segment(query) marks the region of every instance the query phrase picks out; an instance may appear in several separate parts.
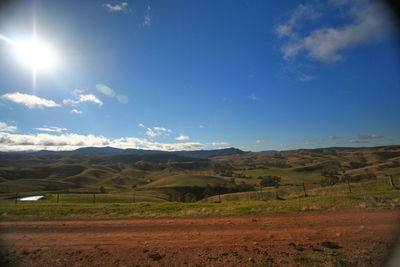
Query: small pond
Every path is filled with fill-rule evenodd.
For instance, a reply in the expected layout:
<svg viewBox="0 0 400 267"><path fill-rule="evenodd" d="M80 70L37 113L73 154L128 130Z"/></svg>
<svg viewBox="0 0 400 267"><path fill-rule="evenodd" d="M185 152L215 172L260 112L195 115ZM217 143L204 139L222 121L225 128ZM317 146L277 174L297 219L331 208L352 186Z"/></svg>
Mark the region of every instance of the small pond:
<svg viewBox="0 0 400 267"><path fill-rule="evenodd" d="M26 197L18 198L19 201L36 201L44 197L45 196L28 196L30 197Z"/></svg>

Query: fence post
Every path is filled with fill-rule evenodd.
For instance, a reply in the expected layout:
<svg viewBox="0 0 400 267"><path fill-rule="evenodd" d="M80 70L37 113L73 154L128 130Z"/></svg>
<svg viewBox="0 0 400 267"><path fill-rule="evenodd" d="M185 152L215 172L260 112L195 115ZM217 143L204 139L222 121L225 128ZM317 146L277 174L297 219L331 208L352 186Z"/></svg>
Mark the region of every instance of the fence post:
<svg viewBox="0 0 400 267"><path fill-rule="evenodd" d="M349 178L346 179L348 187L350 193L352 193L351 188L349 181Z"/></svg>
<svg viewBox="0 0 400 267"><path fill-rule="evenodd" d="M302 185L304 194L304 197L307 197L308 196L306 192L305 184L303 181Z"/></svg>
<svg viewBox="0 0 400 267"><path fill-rule="evenodd" d="M393 179L392 175L388 175L390 184L393 189L397 189L397 188L394 183L393 180Z"/></svg>

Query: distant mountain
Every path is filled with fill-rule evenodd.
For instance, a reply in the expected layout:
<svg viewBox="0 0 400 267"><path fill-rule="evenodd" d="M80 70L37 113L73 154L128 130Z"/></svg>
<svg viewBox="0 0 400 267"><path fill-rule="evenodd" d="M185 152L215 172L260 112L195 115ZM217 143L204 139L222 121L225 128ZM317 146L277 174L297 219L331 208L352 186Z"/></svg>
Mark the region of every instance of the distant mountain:
<svg viewBox="0 0 400 267"><path fill-rule="evenodd" d="M186 151L182 151L174 152L175 154L188 157L201 158L209 158L221 156L225 156L237 154L243 154L247 153L239 149L231 147L231 148L222 149L214 150L206 150Z"/></svg>
<svg viewBox="0 0 400 267"><path fill-rule="evenodd" d="M20 154L43 155L52 155L67 156L72 155L79 156L101 156L124 155L150 155L157 154L159 158L159 156L163 154L194 158L207 159L212 157L232 155L235 154L245 154L241 149L231 148L212 150L183 151L177 151L171 152L156 150L132 149L122 149L111 147L85 147L70 151L54 151L44 150L33 152L28 151L3 153L4 154Z"/></svg>

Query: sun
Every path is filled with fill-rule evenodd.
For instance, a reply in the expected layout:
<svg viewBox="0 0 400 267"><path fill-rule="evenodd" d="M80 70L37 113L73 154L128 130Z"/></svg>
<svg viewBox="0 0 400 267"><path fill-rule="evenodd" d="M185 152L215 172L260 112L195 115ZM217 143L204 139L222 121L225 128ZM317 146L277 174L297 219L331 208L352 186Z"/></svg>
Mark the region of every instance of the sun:
<svg viewBox="0 0 400 267"><path fill-rule="evenodd" d="M55 55L53 51L50 46L43 42L37 39L33 39L31 40L21 41L16 43L15 46L17 57L22 64L33 69L37 70L44 69L48 69L55 66Z"/></svg>

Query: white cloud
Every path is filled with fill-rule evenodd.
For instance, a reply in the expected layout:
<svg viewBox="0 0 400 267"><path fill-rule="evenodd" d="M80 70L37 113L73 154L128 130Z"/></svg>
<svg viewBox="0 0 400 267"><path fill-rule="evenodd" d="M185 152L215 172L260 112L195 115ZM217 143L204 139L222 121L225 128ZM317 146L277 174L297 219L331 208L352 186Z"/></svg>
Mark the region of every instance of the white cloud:
<svg viewBox="0 0 400 267"><path fill-rule="evenodd" d="M361 135L360 134L359 139L376 139L385 137L383 135L375 134L363 134L365 135Z"/></svg>
<svg viewBox="0 0 400 267"><path fill-rule="evenodd" d="M123 3L113 5L108 3L103 5L105 7L111 12L116 12L127 11L128 7L128 3L126 2L121 2Z"/></svg>
<svg viewBox="0 0 400 267"><path fill-rule="evenodd" d="M227 142L226 142L212 142L211 145L214 146L226 146L231 144Z"/></svg>
<svg viewBox="0 0 400 267"><path fill-rule="evenodd" d="M154 127L152 128L156 131L168 132L172 132L172 130L170 129L165 128L161 127Z"/></svg>
<svg viewBox="0 0 400 267"><path fill-rule="evenodd" d="M63 128L52 126L48 127L44 126L46 127L38 128L34 128L39 131L54 132L61 133L63 131L67 131L67 128Z"/></svg>
<svg viewBox="0 0 400 267"><path fill-rule="evenodd" d="M159 150L167 151L190 150L202 149L206 147L204 144L197 142L173 143L165 143L153 142L146 139L142 139L133 137L125 137L113 139L110 139L103 136L87 135L83 135L71 133L58 135L45 133L41 134L13 134L0 132L0 151L30 151L47 150L52 150L56 151L71 150L77 149L83 147L100 147L109 146L117 148L125 149L129 148Z"/></svg>
<svg viewBox="0 0 400 267"><path fill-rule="evenodd" d="M71 113L78 114L82 114L83 112L79 110L75 109L73 109L72 108Z"/></svg>
<svg viewBox="0 0 400 267"><path fill-rule="evenodd" d="M202 125L200 125L199 128L203 129L206 128Z"/></svg>
<svg viewBox="0 0 400 267"><path fill-rule="evenodd" d="M92 102L99 105L100 106L104 105L103 104L102 101L95 96L96 95L90 94L84 94L86 95L81 94L80 96L79 94L79 102Z"/></svg>
<svg viewBox="0 0 400 267"><path fill-rule="evenodd" d="M265 141L263 140L256 140L255 143L258 144L263 143Z"/></svg>
<svg viewBox="0 0 400 267"><path fill-rule="evenodd" d="M184 135L180 135L180 136L175 138L175 140L182 141L191 139L189 137Z"/></svg>
<svg viewBox="0 0 400 267"><path fill-rule="evenodd" d="M4 122L0 122L0 132L13 132L17 131L17 126L8 125L8 124Z"/></svg>
<svg viewBox="0 0 400 267"><path fill-rule="evenodd" d="M25 94L17 92L18 93L8 93L1 96L1 98L6 100L13 101L13 102L27 106L30 109L34 108L55 107L60 107L61 105L51 100L33 95Z"/></svg>
<svg viewBox="0 0 400 267"><path fill-rule="evenodd" d="M100 105L98 106L102 106L103 104L103 102L94 95L92 94L79 94L77 97L79 98L76 100L68 99L64 99L63 102L65 104L75 105L84 102L90 102Z"/></svg>
<svg viewBox="0 0 400 267"><path fill-rule="evenodd" d="M163 135L163 134L172 132L172 130L166 128L160 127L153 127L153 129L149 128L147 128L146 135L148 135L150 137L154 137Z"/></svg>
<svg viewBox="0 0 400 267"><path fill-rule="evenodd" d="M328 136L329 139L334 140L339 139L339 137L337 136Z"/></svg>
<svg viewBox="0 0 400 267"><path fill-rule="evenodd" d="M96 84L96 87L98 91L105 95L110 97L114 97L116 94L114 90L106 85L102 84Z"/></svg>
<svg viewBox="0 0 400 267"><path fill-rule="evenodd" d="M345 8L347 10L346 19L351 20L347 24L340 26L317 27L307 33L302 35L298 29L309 18L317 18L318 13L310 6L299 5L287 22L276 27L276 32L279 38L288 40L281 47L282 52L285 59L293 58L301 52L305 52L309 58L319 61L326 62L335 62L343 59L341 51L372 42L380 39L390 31L391 23L387 18L387 11L383 4L373 1L356 0L347 2ZM332 14L338 10L332 10L332 8L338 8L338 5L329 8Z"/></svg>
<svg viewBox="0 0 400 267"><path fill-rule="evenodd" d="M146 135L150 137L155 137L159 135L161 135L161 133L153 131L151 128L147 128Z"/></svg>
<svg viewBox="0 0 400 267"><path fill-rule="evenodd" d="M145 127L144 124L140 123L139 122L138 127L144 128Z"/></svg>

